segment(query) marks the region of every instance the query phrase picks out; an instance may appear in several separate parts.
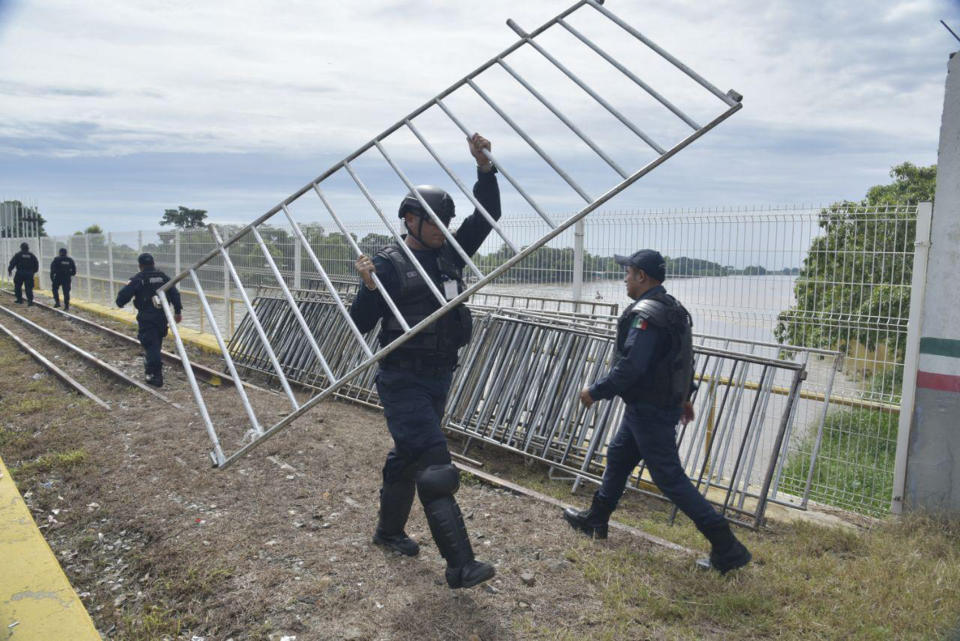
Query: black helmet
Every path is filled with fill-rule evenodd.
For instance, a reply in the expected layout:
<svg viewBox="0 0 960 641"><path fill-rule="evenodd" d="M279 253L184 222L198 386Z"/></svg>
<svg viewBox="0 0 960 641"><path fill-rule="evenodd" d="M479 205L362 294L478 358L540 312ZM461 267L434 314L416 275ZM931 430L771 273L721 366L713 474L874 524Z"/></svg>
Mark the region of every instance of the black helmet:
<svg viewBox="0 0 960 641"><path fill-rule="evenodd" d="M59 255L62 256L66 256L67 254L68 253L66 248L60 248L58 251Z"/></svg>
<svg viewBox="0 0 960 641"><path fill-rule="evenodd" d="M23 241L20 245L21 252L22 251L27 251L29 250L29 246L28 243L24 242Z"/></svg>
<svg viewBox="0 0 960 641"><path fill-rule="evenodd" d="M143 253L138 256L138 265L150 266L154 265L154 257L149 253Z"/></svg>
<svg viewBox="0 0 960 641"><path fill-rule="evenodd" d="M416 191L444 224L448 225L450 221L455 215L455 203L448 193L437 187L429 185L415 186ZM428 218L428 215L413 192L409 192L404 198L399 207L399 217L403 218L406 213L412 213L422 218Z"/></svg>

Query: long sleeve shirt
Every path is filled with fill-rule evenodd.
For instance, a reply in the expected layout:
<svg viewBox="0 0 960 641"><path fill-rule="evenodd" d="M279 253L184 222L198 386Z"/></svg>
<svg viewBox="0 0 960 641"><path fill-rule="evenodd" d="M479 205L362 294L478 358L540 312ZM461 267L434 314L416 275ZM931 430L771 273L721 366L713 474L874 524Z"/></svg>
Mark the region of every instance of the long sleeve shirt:
<svg viewBox="0 0 960 641"><path fill-rule="evenodd" d="M13 255L8 266L8 273L13 272L14 268L21 276L31 275L39 271L39 263L37 257L29 251L21 251Z"/></svg>
<svg viewBox="0 0 960 641"><path fill-rule="evenodd" d="M374 328L381 318L391 313L379 289L371 291L361 284L360 291L350 307L350 314L360 331L364 333ZM484 241L492 228L490 224L482 214L475 209L473 213L465 219L453 235L468 256L474 254ZM495 221L501 217L500 193L494 169L488 172L483 172L478 169L477 181L473 188L473 194ZM395 301L400 289L400 280L391 262L382 256L377 255L372 258L377 275L390 297ZM438 264L438 250L427 249L411 251L437 286L443 292L442 282L444 278ZM459 255L453 254L453 259L459 269L466 264Z"/></svg>

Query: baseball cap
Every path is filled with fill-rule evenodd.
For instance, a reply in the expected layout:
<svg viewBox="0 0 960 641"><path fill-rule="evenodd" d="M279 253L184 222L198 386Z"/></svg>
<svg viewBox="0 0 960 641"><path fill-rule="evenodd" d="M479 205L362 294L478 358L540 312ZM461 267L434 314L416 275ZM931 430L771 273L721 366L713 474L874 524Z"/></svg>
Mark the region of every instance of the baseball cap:
<svg viewBox="0 0 960 641"><path fill-rule="evenodd" d="M143 265L154 265L154 257L149 253L143 253L138 256L138 264Z"/></svg>
<svg viewBox="0 0 960 641"><path fill-rule="evenodd" d="M642 249L628 256L615 255L614 259L617 264L627 267L632 267L643 270L647 274L653 278L661 282L665 280L666 273L666 264L662 255L655 250L649 249Z"/></svg>

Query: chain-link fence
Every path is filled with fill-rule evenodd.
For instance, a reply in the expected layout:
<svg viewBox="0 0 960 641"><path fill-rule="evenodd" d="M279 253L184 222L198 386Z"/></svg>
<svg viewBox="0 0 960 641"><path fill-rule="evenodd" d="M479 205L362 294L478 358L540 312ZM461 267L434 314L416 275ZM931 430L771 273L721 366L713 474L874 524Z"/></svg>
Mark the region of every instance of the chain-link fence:
<svg viewBox="0 0 960 641"><path fill-rule="evenodd" d="M809 375L788 443L788 463L776 480L778 492L800 495L809 483L813 500L872 513L887 511L891 494L917 211L916 206L851 207L788 207L755 209L598 212L585 221L582 245L576 242L574 229L563 233L474 297L474 303L490 306L572 310L615 315L627 304L621 270L612 257L644 247L658 248L667 258L667 288L691 310L700 341L765 357L805 359ZM211 233L205 229L44 237L39 245L41 287L49 287L48 265L59 247L66 247L78 264L73 296L111 306L117 291L136 270L136 256L145 250L154 254L158 267L172 275L191 266L216 247ZM323 289L323 281L306 249L299 244L288 228L260 226L262 238L290 288ZM218 257L196 271L221 330L228 338L241 322L246 306ZM331 280L356 282L352 249L335 227L316 223L302 226L309 245ZM229 247L229 254L252 299L257 286L277 284L257 242L250 235ZM357 243L368 255L390 242L379 222L354 225ZM493 234L474 256L479 267L489 271L510 255L500 239ZM194 286L189 279L182 281L186 325L204 332L209 324L196 302ZM510 228L511 238L539 238L542 221L505 215L501 224ZM0 249L6 261L18 249L20 238L2 238ZM841 363L817 350L838 350L845 356ZM223 225L221 235L229 238L236 229ZM786 351L782 343L811 349ZM823 398L829 398L829 412L824 413Z"/></svg>

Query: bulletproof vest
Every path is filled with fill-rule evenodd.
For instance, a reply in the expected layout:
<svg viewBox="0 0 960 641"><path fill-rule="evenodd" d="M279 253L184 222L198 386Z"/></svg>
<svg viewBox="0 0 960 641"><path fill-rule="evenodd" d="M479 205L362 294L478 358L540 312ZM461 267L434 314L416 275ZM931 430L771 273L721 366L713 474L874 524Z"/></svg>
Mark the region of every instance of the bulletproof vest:
<svg viewBox="0 0 960 641"><path fill-rule="evenodd" d="M73 261L68 257L63 257L59 256L53 259L52 271L55 276L61 279L69 279L73 270L71 264Z"/></svg>
<svg viewBox="0 0 960 641"><path fill-rule="evenodd" d="M18 272L23 273L31 273L35 272L35 265L34 263L37 259L30 251L20 251L15 256L15 267Z"/></svg>
<svg viewBox="0 0 960 641"><path fill-rule="evenodd" d="M618 320L617 347L618 356L622 358L627 356L626 341L631 328L638 320L662 329L669 338L670 343L667 349L657 355L650 371L624 399L630 402L641 402L659 407L679 407L688 399L693 379L692 318L687 310L673 297L665 293L658 293L635 302Z"/></svg>
<svg viewBox="0 0 960 641"><path fill-rule="evenodd" d="M157 315L163 316L163 312L154 307L152 300L159 288L170 279L165 273L155 270L145 270L133 277L141 282L136 289L134 300L134 305L140 312L156 312Z"/></svg>
<svg viewBox="0 0 960 641"><path fill-rule="evenodd" d="M458 349L469 342L472 332L472 317L468 308L461 303L405 343L397 351L412 357L456 359ZM400 291L393 299L410 328L437 310L441 306L418 271L398 245L390 245L380 250L377 255L389 260L397 273L400 284ZM437 251L437 262L441 275L441 282L435 283L442 294L447 288L444 283L455 283L457 295L466 289L462 277L462 268L458 266L453 250L446 244ZM385 316L382 323L380 338L381 345L387 345L403 333L403 329L392 313Z"/></svg>

